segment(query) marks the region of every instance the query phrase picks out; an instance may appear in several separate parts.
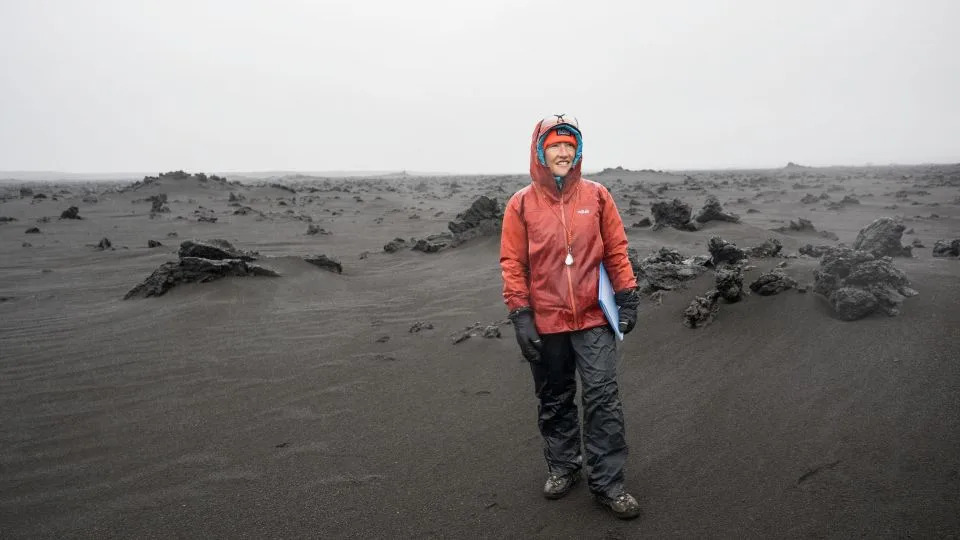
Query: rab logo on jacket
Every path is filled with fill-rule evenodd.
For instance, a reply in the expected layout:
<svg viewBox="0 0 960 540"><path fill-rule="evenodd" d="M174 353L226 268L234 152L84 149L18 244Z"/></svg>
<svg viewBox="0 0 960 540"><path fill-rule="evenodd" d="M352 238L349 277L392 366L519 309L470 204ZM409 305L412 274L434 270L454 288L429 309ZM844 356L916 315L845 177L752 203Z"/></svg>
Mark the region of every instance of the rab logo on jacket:
<svg viewBox="0 0 960 540"><path fill-rule="evenodd" d="M586 215L590 213L590 210L588 209L579 209L575 212L579 213L577 214Z"/></svg>

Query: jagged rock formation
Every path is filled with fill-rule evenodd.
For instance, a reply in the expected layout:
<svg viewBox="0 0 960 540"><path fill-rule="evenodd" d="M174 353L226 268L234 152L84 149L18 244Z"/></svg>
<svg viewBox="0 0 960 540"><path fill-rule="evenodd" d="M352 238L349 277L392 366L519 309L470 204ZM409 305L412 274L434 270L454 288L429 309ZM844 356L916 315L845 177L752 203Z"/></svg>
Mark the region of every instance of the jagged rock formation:
<svg viewBox="0 0 960 540"><path fill-rule="evenodd" d="M334 259L330 258L323 254L319 255L304 257L305 261L318 267L338 274L342 273L342 266L340 262Z"/></svg>
<svg viewBox="0 0 960 540"><path fill-rule="evenodd" d="M720 293L716 290L710 290L703 296L697 296L683 312L683 322L685 326L692 329L705 326L711 322L719 311L718 299L720 298Z"/></svg>
<svg viewBox="0 0 960 540"><path fill-rule="evenodd" d="M762 243L760 246L749 248L746 251L749 256L759 258L770 258L779 256L782 249L782 244L778 239L770 238Z"/></svg>
<svg viewBox="0 0 960 540"><path fill-rule="evenodd" d="M388 253L393 253L405 247L406 247L407 243L405 239L398 237L385 244L383 250Z"/></svg>
<svg viewBox="0 0 960 540"><path fill-rule="evenodd" d="M708 248L711 255L711 261L714 266L718 266L722 264L734 264L746 258L746 253L734 244L726 241L716 236L709 239L708 244Z"/></svg>
<svg viewBox="0 0 960 540"><path fill-rule="evenodd" d="M126 294L123 298L161 296L178 283L208 282L228 276L268 276L275 277L279 275L271 270L236 259L213 260L190 257L183 257L179 261L165 263L152 273L149 277Z"/></svg>
<svg viewBox="0 0 960 540"><path fill-rule="evenodd" d="M954 239L952 240L940 240L936 241L933 250L933 257L960 257L960 239Z"/></svg>
<svg viewBox="0 0 960 540"><path fill-rule="evenodd" d="M740 217L735 214L723 212L722 206L716 196L710 195L707 199L703 208L696 213L693 220L699 223L705 223L711 221L723 221L736 223L740 223Z"/></svg>
<svg viewBox="0 0 960 540"><path fill-rule="evenodd" d="M814 290L828 299L838 317L844 320L855 320L868 315L878 309L891 316L898 315L904 298L914 296L919 293L910 287L910 283L905 274L893 266L891 257L876 258L872 253L845 248L835 248L821 257L820 268L814 271ZM867 293L874 298L875 303L868 301L863 293ZM862 292L854 292L847 289L857 289Z"/></svg>
<svg viewBox="0 0 960 540"><path fill-rule="evenodd" d="M158 176L145 176L143 180L134 183L118 191L121 192L134 191L151 186L160 185L162 181L181 181L194 180L202 184L207 183L223 186L232 185L240 185L240 182L230 182L223 178L216 175L212 175L208 176L203 172L192 174L179 170L159 174Z"/></svg>
<svg viewBox="0 0 960 540"><path fill-rule="evenodd" d="M83 218L79 216L79 211L78 207L74 206L70 206L68 209L63 211L60 216L60 219L71 219L78 220Z"/></svg>
<svg viewBox="0 0 960 540"><path fill-rule="evenodd" d="M698 229L691 221L691 217L692 211L690 205L683 202L678 199L674 199L671 201L661 201L651 204L651 211L654 221L654 230L659 230L666 227L672 227L680 230L691 231Z"/></svg>
<svg viewBox="0 0 960 540"><path fill-rule="evenodd" d="M811 244L806 244L798 249L800 254L807 255L811 257L819 258L824 254L836 248L832 246L821 245L815 246Z"/></svg>
<svg viewBox="0 0 960 540"><path fill-rule="evenodd" d="M629 258L635 274L639 291L645 295L659 290L673 290L679 288L686 281L692 280L706 271L705 265L711 260L705 256L686 258L677 251L663 247L657 252L641 260L634 249L628 249Z"/></svg>
<svg viewBox="0 0 960 540"><path fill-rule="evenodd" d="M256 260L258 255L256 252L244 251L236 248L226 240L218 239L211 239L204 242L195 242L189 240L182 242L178 254L180 258L189 257L202 258L214 260L239 259L247 262Z"/></svg>
<svg viewBox="0 0 960 540"><path fill-rule="evenodd" d="M457 219L448 223L449 232L430 235L422 239L413 239L411 249L427 253L435 253L444 249L456 247L472 239L483 236L498 235L501 228L503 216L502 210L496 200L485 196L479 196L466 211L457 215ZM390 253L397 251L409 245L405 240L397 238L384 246L384 251Z"/></svg>
<svg viewBox="0 0 960 540"><path fill-rule="evenodd" d="M797 282L789 276L780 268L776 268L768 272L760 275L754 282L750 284L750 289L756 293L765 296L774 295L797 286Z"/></svg>
<svg viewBox="0 0 960 540"><path fill-rule="evenodd" d="M151 202L151 210L150 212L152 217L162 213L169 213L170 209L167 205L167 193L161 193L147 198L147 200Z"/></svg>
<svg viewBox="0 0 960 540"><path fill-rule="evenodd" d="M715 275L716 289L721 297L729 303L735 303L742 299L743 295L743 271L741 267L724 265L717 270Z"/></svg>
<svg viewBox="0 0 960 540"><path fill-rule="evenodd" d="M905 226L900 222L888 217L884 217L876 220L860 231L853 245L854 250L866 251L877 257L887 256L896 257L912 257L912 247L901 245L901 239Z"/></svg>
<svg viewBox="0 0 960 540"><path fill-rule="evenodd" d="M814 226L811 221L803 218L800 218L796 221L791 220L787 226L783 226L773 229L774 231L783 232L788 232L815 233L822 237L834 240L838 240L837 234L827 231L818 231Z"/></svg>

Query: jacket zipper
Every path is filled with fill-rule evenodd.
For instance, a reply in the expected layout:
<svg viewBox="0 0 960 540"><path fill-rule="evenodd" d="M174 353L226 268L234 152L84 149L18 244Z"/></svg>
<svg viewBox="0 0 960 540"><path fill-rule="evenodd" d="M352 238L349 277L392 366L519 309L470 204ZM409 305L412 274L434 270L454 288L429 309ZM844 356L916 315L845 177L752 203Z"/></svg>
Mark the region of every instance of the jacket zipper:
<svg viewBox="0 0 960 540"><path fill-rule="evenodd" d="M578 330L580 327L577 314L577 309L572 281L571 266L564 264L568 285L568 292L570 300L570 305L572 309L574 324ZM567 230L565 217L566 215L562 191L560 194L561 218L565 234ZM572 254L572 245L569 244L573 239L568 237L564 239L568 250L568 254Z"/></svg>

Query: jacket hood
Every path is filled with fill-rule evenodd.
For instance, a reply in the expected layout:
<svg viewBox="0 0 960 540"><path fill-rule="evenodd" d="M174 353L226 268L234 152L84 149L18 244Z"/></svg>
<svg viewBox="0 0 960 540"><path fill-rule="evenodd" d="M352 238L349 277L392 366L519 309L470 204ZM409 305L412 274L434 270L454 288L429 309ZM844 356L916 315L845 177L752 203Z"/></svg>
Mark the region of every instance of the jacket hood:
<svg viewBox="0 0 960 540"><path fill-rule="evenodd" d="M530 155L530 175L533 183L540 187L541 191L559 198L557 187L554 177L544 160L543 155L542 141L549 129L541 131L541 121L535 125L531 138ZM562 124L574 133L578 141L578 145L573 166L564 179L564 194L572 192L581 179L583 137L579 131L568 124Z"/></svg>

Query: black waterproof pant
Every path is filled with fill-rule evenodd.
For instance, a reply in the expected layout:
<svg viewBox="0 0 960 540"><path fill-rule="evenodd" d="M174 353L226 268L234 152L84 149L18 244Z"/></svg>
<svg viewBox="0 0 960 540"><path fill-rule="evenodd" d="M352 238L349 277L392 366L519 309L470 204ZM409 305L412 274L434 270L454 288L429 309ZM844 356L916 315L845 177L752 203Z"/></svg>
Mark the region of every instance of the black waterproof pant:
<svg viewBox="0 0 960 540"><path fill-rule="evenodd" d="M540 401L538 425L544 441L544 453L550 473L564 474L578 470L582 467L580 419L575 401L576 387L575 373L579 372L582 389L583 423L583 445L587 459L589 488L591 492L607 495L623 483L623 471L628 451L625 439L623 413L616 380L616 365L617 361L615 337L611 329L604 326L573 332L542 335L541 362L530 364L534 379L536 394Z"/></svg>

